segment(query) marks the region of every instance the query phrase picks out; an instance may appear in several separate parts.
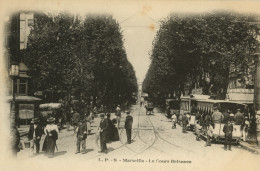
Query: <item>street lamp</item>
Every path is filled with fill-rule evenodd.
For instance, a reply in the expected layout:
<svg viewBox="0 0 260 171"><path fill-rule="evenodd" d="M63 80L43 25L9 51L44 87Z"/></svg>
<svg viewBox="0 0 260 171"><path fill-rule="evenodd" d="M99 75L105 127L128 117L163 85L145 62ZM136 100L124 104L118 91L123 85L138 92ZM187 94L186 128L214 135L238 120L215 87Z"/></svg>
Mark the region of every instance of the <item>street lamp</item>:
<svg viewBox="0 0 260 171"><path fill-rule="evenodd" d="M19 67L18 63L15 62L11 64L10 72L10 76L12 80L12 84L13 88L12 93L11 111L11 119L14 123L16 126L16 117L15 102L15 81L17 77L18 79L19 75Z"/></svg>

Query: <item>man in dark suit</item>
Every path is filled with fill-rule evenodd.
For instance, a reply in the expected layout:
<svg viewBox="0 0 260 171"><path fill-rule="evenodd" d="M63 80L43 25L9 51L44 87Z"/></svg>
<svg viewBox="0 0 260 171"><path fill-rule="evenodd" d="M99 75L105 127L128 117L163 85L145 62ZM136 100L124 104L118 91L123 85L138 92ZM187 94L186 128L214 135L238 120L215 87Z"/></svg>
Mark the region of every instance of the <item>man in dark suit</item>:
<svg viewBox="0 0 260 171"><path fill-rule="evenodd" d="M223 130L224 134L225 132L225 138L224 149L227 150L227 145L230 151L231 149L231 142L232 138L233 126L230 121L226 121L228 122L224 125Z"/></svg>
<svg viewBox="0 0 260 171"><path fill-rule="evenodd" d="M77 150L75 154L80 153L80 147L81 145L82 149L81 153L84 154L85 152L86 146L87 130L87 126L86 122L83 118L79 120L79 122L78 126L76 130L77 136Z"/></svg>
<svg viewBox="0 0 260 171"><path fill-rule="evenodd" d="M107 153L106 139L107 137L109 126L107 119L104 119L104 114L102 114L100 115L101 119L99 128L100 136L100 141L101 151L98 152L102 153Z"/></svg>
<svg viewBox="0 0 260 171"><path fill-rule="evenodd" d="M40 143L41 137L43 133L43 129L41 125L39 124L40 120L41 119L35 118L33 120L32 118L32 123L33 123L30 127L28 135L28 140L31 141L31 147L33 151L34 149L34 144L36 147L36 154L40 153L39 152L40 147Z"/></svg>
<svg viewBox="0 0 260 171"><path fill-rule="evenodd" d="M130 115L130 111L126 111L127 117L126 115L125 126L127 136L127 140L128 144L131 144L131 133L133 121L133 117Z"/></svg>

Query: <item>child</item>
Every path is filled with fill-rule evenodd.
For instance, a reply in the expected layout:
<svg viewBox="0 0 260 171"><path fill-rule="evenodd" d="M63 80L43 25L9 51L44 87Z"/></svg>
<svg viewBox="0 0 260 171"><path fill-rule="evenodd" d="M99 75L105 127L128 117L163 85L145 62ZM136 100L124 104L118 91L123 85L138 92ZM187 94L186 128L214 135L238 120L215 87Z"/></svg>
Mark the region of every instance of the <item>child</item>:
<svg viewBox="0 0 260 171"><path fill-rule="evenodd" d="M172 120L172 125L173 123L172 128L173 129L177 128L176 127L177 117L175 114L174 112L171 118Z"/></svg>
<svg viewBox="0 0 260 171"><path fill-rule="evenodd" d="M200 139L201 132L202 126L201 126L199 121L196 121L196 123L195 127L197 136L196 135L196 140L199 141Z"/></svg>

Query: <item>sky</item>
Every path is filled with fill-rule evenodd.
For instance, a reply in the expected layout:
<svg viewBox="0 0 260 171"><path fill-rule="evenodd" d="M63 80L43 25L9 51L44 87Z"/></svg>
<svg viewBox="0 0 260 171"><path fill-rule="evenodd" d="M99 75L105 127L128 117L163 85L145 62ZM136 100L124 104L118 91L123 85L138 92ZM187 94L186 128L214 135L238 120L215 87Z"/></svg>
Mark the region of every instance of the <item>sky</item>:
<svg viewBox="0 0 260 171"><path fill-rule="evenodd" d="M61 1L57 0L35 1L38 3L14 3L11 5L8 3L1 4L1 2L8 2L4 0L0 2L2 9L7 9L0 12L1 16L5 15L9 12L19 9L33 10L35 11L40 10L46 12L53 12L68 11L73 13L88 14L110 14L119 22L124 38L124 44L126 51L128 60L131 62L136 72L137 79L141 82L144 78L150 64L150 53L152 49L152 43L159 28L160 20L164 19L172 13L195 13L208 12L214 10L232 10L238 12L248 12L259 13L260 9L260 2L258 1L205 1L158 1L154 0L140 1L117 1L113 0L107 1L84 1L76 0L72 1L66 0ZM31 2L26 0L23 2Z"/></svg>

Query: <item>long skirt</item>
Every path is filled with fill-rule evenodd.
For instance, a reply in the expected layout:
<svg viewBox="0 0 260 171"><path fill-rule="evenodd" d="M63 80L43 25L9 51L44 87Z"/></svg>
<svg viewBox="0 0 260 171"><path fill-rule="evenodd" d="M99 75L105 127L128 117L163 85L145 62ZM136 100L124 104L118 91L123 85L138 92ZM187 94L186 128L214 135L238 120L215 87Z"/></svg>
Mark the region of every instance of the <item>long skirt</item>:
<svg viewBox="0 0 260 171"><path fill-rule="evenodd" d="M111 140L114 141L119 141L119 136L118 129L115 127L113 127L111 136Z"/></svg>
<svg viewBox="0 0 260 171"><path fill-rule="evenodd" d="M44 141L42 151L44 151L49 155L47 156L51 156L51 158L54 154L56 144L56 140L55 140L51 137L48 135L47 135Z"/></svg>

